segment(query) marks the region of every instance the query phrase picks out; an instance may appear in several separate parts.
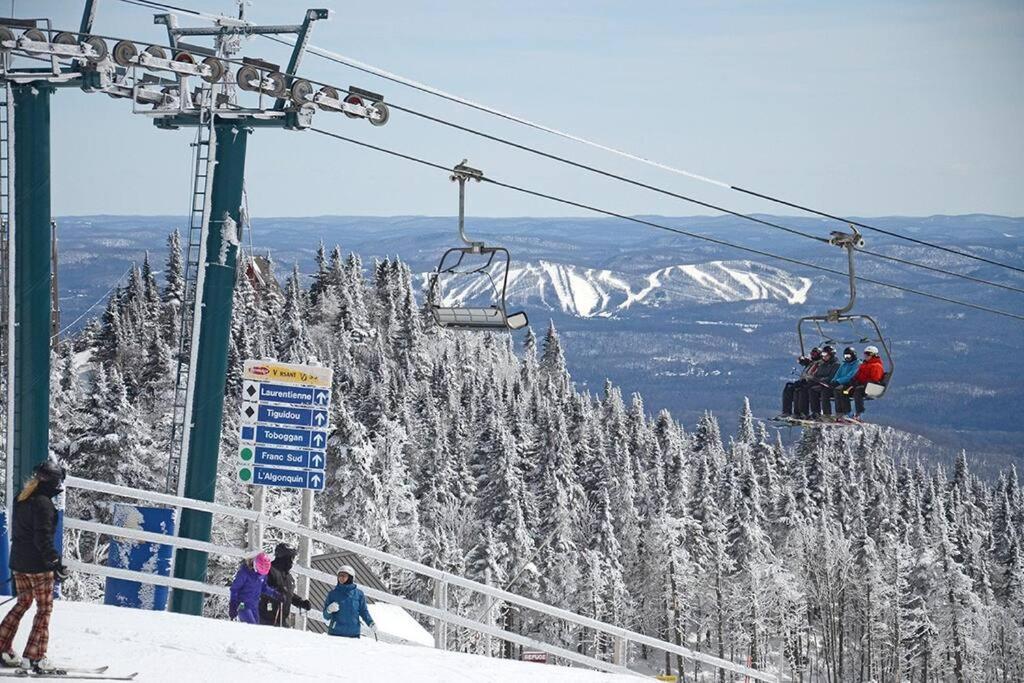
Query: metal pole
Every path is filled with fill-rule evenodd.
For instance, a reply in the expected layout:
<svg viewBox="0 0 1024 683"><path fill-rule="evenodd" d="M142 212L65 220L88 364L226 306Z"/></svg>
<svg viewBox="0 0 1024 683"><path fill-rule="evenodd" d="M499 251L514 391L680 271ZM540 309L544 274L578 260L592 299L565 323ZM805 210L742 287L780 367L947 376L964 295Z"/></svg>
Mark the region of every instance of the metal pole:
<svg viewBox="0 0 1024 683"><path fill-rule="evenodd" d="M16 357L15 352L15 303L16 271L14 264L16 253L16 226L14 186L16 179L16 165L14 155L14 109L13 90L9 84L5 84L6 94L7 149L5 151L8 165L5 191L8 198L7 213L4 217L7 221L6 268L7 280L6 322L6 370L7 378L6 388L5 443L4 459L5 467L5 506L7 529L11 529L14 491L14 452L13 441L15 418L15 394L14 390ZM2 566L0 570L9 574L7 566Z"/></svg>
<svg viewBox="0 0 1024 683"><path fill-rule="evenodd" d="M15 280L13 313L14 323L14 382L11 390L14 395L12 442L13 448L11 485L16 488L26 479L33 468L48 457L50 346L51 241L50 142L50 96L55 89L44 81L13 86L14 104L14 146L17 169L14 184L16 231L13 238Z"/></svg>
<svg viewBox="0 0 1024 683"><path fill-rule="evenodd" d="M190 371L194 374L188 460L184 470L184 497L210 502L214 500L223 416L223 400L226 383L230 327L241 220L240 213L248 128L229 123L217 123L216 128L216 149L217 169L213 179L209 229L205 237L204 283L200 308L197 312L201 319L196 364ZM179 549L175 556L174 577L205 582L208 559L206 552ZM180 517L179 536L205 541L211 538L212 516L208 513L184 508ZM197 615L202 613L204 595L192 591L174 590L171 611Z"/></svg>
<svg viewBox="0 0 1024 683"><path fill-rule="evenodd" d="M60 319L60 307L58 273L58 258L57 225L55 220L51 219L51 338L51 348L55 352L59 343Z"/></svg>
<svg viewBox="0 0 1024 683"><path fill-rule="evenodd" d="M313 528L314 490L306 489L301 492L301 525L307 528ZM302 535L299 542L299 562L302 567L310 568L311 554L311 540L308 535ZM305 575L299 575L297 589L300 596L306 600L309 596L309 578ZM307 627L307 613L303 610L298 617L298 628L304 631Z"/></svg>
<svg viewBox="0 0 1024 683"><path fill-rule="evenodd" d="M447 611L448 607L448 584L444 581L440 579L434 579L434 607L443 611ZM447 622L439 620L434 620L434 636L435 648L443 650L447 650L447 630L448 626Z"/></svg>
<svg viewBox="0 0 1024 683"><path fill-rule="evenodd" d="M260 551L263 546L264 525L261 519L249 521L248 532L248 549L253 553ZM252 508L254 512L262 513L264 506L265 494L266 488L262 486L256 486L254 491Z"/></svg>

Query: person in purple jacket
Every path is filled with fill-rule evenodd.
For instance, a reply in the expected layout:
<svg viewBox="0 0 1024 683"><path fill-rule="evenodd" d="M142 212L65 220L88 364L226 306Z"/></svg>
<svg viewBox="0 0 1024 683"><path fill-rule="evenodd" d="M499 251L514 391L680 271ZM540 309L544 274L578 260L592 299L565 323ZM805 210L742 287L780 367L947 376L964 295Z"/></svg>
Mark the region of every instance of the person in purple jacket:
<svg viewBox="0 0 1024 683"><path fill-rule="evenodd" d="M271 567L271 560L268 555L261 552L253 558L242 562L230 588L229 615L232 620L236 618L243 623L259 624L258 609L260 596L265 595L276 601L282 600L280 594L266 583L267 577Z"/></svg>

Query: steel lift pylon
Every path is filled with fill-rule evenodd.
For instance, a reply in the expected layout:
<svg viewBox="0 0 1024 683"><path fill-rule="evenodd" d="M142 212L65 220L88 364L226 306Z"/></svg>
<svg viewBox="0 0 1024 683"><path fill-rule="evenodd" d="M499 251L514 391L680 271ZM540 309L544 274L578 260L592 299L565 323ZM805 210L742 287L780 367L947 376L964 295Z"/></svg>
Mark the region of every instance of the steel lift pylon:
<svg viewBox="0 0 1024 683"><path fill-rule="evenodd" d="M5 423L7 464L6 499L11 502L13 485L48 455L50 308L51 275L49 140L49 101L54 89L71 87L131 100L134 113L152 118L161 129L197 128L194 173L187 240L186 272L167 484L168 490L196 500L214 501L222 425L232 302L241 239L243 179L248 138L256 128L306 129L317 111L337 112L382 126L389 118L381 96L354 88L342 99L335 88L324 86L314 95L311 82L295 77L313 23L330 17L327 9L309 9L298 25L258 26L239 18L222 17L211 27L179 27L174 15L158 14L155 21L168 27L169 48L124 39L111 46L91 32L97 2L87 0L78 32L56 31L47 19L0 19L0 84L7 95L0 162L0 196L6 299L4 311L6 377L11 386ZM233 57L243 37L261 34L290 34L297 37L286 72L265 60ZM175 554L175 577L204 581L208 558L203 552L181 549ZM178 536L209 541L212 524L210 513L182 510L178 520ZM175 590L171 610L199 615L203 606L202 594ZM186 43L181 39L206 36L216 41L212 49Z"/></svg>

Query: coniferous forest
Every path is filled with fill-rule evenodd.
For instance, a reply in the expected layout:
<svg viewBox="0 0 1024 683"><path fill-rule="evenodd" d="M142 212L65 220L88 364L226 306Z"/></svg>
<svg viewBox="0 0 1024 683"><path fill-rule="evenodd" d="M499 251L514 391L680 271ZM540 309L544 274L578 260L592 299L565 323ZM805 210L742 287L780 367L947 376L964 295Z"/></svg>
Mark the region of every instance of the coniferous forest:
<svg viewBox="0 0 1024 683"><path fill-rule="evenodd" d="M789 448L737 397L738 433L723 435L713 414L681 426L666 412L650 414L638 393L627 397L609 383L596 395L575 389L555 326L517 336L439 331L423 313L411 271L400 259L363 264L358 255L320 249L312 279L251 267L239 277L235 295L218 501L247 506L252 490L235 480L241 366L246 357L322 363L335 369L327 489L317 497L316 526L357 542L738 662L779 671L785 681L1024 681L1024 492L1013 468L990 482L972 474L969 454L961 454L951 471L926 460L908 436L882 428L809 430ZM180 239L173 233L158 282L148 258L110 298L103 315L61 346L53 362L51 446L77 476L164 490L183 283ZM488 619L511 631L543 634L568 647L611 660L613 643L591 632L453 591L449 601L468 617ZM104 559L105 539L67 531L64 553L88 561ZM514 657L512 647L452 629L451 648ZM391 591L429 601L431 587L412 575L380 569ZM680 661L632 645L628 655L640 668L677 673ZM267 509L298 521L298 493L271 490ZM73 515L102 518L110 512L84 494L67 501ZM100 580L78 575L67 588L76 598L99 599ZM214 542L244 544L244 527L217 519ZM236 565L211 556L211 581L227 584ZM715 680L714 671L681 662L685 680ZM225 606L211 599L208 613L226 615Z"/></svg>

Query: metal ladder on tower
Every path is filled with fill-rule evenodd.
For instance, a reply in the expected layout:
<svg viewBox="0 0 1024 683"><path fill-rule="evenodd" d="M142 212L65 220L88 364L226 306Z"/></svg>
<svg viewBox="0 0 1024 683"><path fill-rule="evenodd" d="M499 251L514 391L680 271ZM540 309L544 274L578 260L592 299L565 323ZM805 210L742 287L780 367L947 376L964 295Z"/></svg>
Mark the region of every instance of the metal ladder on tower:
<svg viewBox="0 0 1024 683"><path fill-rule="evenodd" d="M9 509L13 496L13 483L10 479L10 460L13 455L14 427L17 407L14 403L13 340L14 329L13 282L14 263L13 240L14 225L13 206L13 95L10 82L5 82L0 90L0 179L0 389L0 431L2 435L5 484L3 488L5 505Z"/></svg>
<svg viewBox="0 0 1024 683"><path fill-rule="evenodd" d="M203 99L201 124L197 128L196 140L193 144L195 161L193 175L185 264L183 299L181 303L179 338L166 488L166 492L183 495L184 477L180 475L183 465L187 466L192 419L193 371L198 351L199 336L197 307L201 306L206 256L205 237L209 227L212 186L216 163L216 133L214 117L215 92L213 86L205 85L199 94Z"/></svg>

